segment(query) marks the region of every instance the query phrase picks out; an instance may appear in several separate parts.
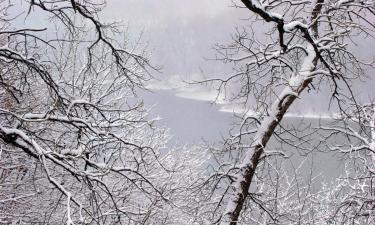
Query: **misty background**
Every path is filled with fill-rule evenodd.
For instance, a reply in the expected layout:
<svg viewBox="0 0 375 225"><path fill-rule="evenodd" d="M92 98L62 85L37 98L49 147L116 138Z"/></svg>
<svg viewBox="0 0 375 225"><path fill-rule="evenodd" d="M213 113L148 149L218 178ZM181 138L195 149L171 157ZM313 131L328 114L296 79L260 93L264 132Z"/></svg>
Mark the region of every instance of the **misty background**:
<svg viewBox="0 0 375 225"><path fill-rule="evenodd" d="M189 1L167 0L158 1L150 0L110 0L102 15L107 19L120 21L127 25L130 35L136 38L141 35L141 39L151 52L151 62L157 66L161 66L160 73L153 74L157 80L146 85L152 91L141 94L147 106L152 106L151 114L157 117L161 117L160 124L170 129L172 144L197 144L204 140L210 142L222 141L226 137L236 120L233 114L237 111L236 107L228 101L224 95L218 93L215 89L208 86L189 85L184 82L198 81L215 77L225 78L233 72L232 65L215 60L216 52L213 47L217 44L229 44L235 31L249 25L249 19L253 16L247 9L235 7L233 1L225 0L193 0ZM331 90L324 84L316 89L304 94L292 106L289 113L292 117L284 119L283 126L298 126L298 124L309 124L313 127L321 123L328 123L330 116L338 112L337 107L333 102L330 106ZM302 170L305 177L316 176L314 188L320 188L323 183L328 183L341 174L344 167L339 156L333 154L315 152L310 154L306 157L295 149L281 146L273 140L268 148L282 148L290 157L286 162L292 171L303 163ZM362 103L375 101L375 82L369 71L369 79L355 82L353 87L354 93ZM370 61L375 44L369 40L362 40L352 44L353 52ZM255 32L261 34L266 26L253 27ZM320 140L317 136L313 136L314 145ZM368 52L358 52L357 49L368 49ZM321 120L317 117L326 117Z"/></svg>
<svg viewBox="0 0 375 225"><path fill-rule="evenodd" d="M198 81L215 77L226 77L233 72L231 65L215 60L216 53L213 47L217 44L229 44L236 29L249 25L249 19L252 15L247 9L234 7L236 1L224 0L193 0L189 1L167 0L156 1L152 0L109 0L102 14L103 18L108 21L118 21L126 25L128 33L124 34L136 39L141 35L141 41L151 53L151 64L162 67L160 71L152 74L158 80L152 82L147 85L151 92L142 93L146 105L153 107L151 113L162 118L160 122L163 126L170 128L173 139L183 143L199 142L202 138L212 141L220 140L222 135L226 136L233 123L233 112L238 111L228 102L223 94L219 95L215 89L208 86L194 85L189 85L185 82ZM337 112L335 104L329 105L330 97L330 90L323 85L319 90L313 90L309 93L304 93L298 101L291 108L290 114L310 117L331 115ZM375 101L375 83L373 78L368 80L356 82L353 88L355 94L361 102ZM361 57L370 60L372 51L375 47L375 43L368 40L357 42L353 47L355 54L355 49L368 49L368 52L360 52ZM254 27L255 33L262 33L263 27ZM220 104L212 104L215 99ZM373 74L367 74L370 78Z"/></svg>
<svg viewBox="0 0 375 225"><path fill-rule="evenodd" d="M150 61L153 66L160 67L160 71L151 71L155 80L145 84L149 91L142 91L139 96L150 110L151 118L160 118L159 125L170 129L171 145L190 145L199 144L204 140L212 143L221 141L226 137L236 121L234 114L238 109L222 94L218 94L217 90L207 85L193 85L187 83L216 77L223 78L233 73L232 65L216 60L216 52L213 47L217 44L227 44L231 42L233 33L238 29L249 25L249 19L253 16L247 9L235 7L233 2L229 0L192 0L188 1L170 0L108 0L107 5L99 15L104 22L116 21L124 25L125 31L124 36L135 42L139 40L146 48L150 54ZM337 112L335 104L330 105L330 89L323 85L315 90L303 94L292 106L289 113L290 117L284 120L285 125L291 125L303 123L320 123L319 116L329 117ZM326 176L333 177L338 175L342 166L334 155L320 155L315 153L310 156L306 169L313 164L314 174L322 173ZM372 71L367 71L368 80L355 81L353 88L354 94L362 103L375 101L375 82ZM372 54L375 44L368 40L355 41L354 36L352 46L353 52L370 61L374 60ZM28 20L15 20L17 27L30 26L36 28L51 27L50 21L42 15L33 12ZM27 12L27 5L20 1L21 7L15 7L14 15ZM262 33L266 26L252 27L256 33ZM289 153L300 159L290 148ZM358 49L367 49L367 52L358 52ZM289 161L292 165L295 158L291 157Z"/></svg>

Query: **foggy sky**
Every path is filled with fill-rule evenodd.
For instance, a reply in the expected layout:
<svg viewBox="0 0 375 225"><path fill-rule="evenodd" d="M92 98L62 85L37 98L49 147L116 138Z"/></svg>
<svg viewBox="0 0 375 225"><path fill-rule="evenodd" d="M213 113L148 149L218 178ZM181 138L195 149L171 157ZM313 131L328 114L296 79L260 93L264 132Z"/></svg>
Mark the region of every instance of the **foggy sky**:
<svg viewBox="0 0 375 225"><path fill-rule="evenodd" d="M146 103L154 108L153 113L162 117L164 125L171 128L175 135L196 140L208 134L218 137L229 129L232 120L229 115L223 115L219 111L231 111L224 105L212 105L208 100L213 100L213 90L209 88L183 85L183 80L189 81L215 77L224 77L232 72L231 65L209 59L215 58L213 47L216 43L226 44L231 42L231 36L236 27L240 27L248 24L247 20L252 14L246 9L240 9L232 7L233 3L229 0L191 0L187 1L173 0L108 0L106 7L100 16L105 21L120 21L129 28L125 34L131 38L135 38L142 33L142 41L146 43L151 54L151 63L162 68L160 72L154 72L153 75L158 81L150 86L154 93L144 93ZM301 97L291 108L291 112L306 114L312 113L325 114L336 111L334 105L329 109L330 91L323 85L320 90L312 90L308 93L303 93ZM365 82L356 82L354 87L355 93L362 102L375 101L375 83L373 79ZM357 46L352 47L355 53L368 60L372 60L375 43L371 41L357 41ZM44 18L37 15L30 15L27 20L17 22L31 24L35 27L48 27L50 22ZM262 33L262 27L255 27L256 33ZM368 76L373 76L373 71L368 71ZM364 49L368 50L365 52L357 52ZM204 102L193 100L205 100Z"/></svg>
<svg viewBox="0 0 375 225"><path fill-rule="evenodd" d="M204 137L217 138L228 130L232 120L229 115L220 116L219 110L230 112L231 108L227 111L226 106L212 105L207 101L212 94L212 90L205 90L201 87L181 85L181 80L195 80L208 77L224 77L232 71L231 66L218 61L205 60L216 56L212 48L216 43L230 43L232 34L236 28L247 24L246 19L251 16L248 10L231 7L233 3L228 0L192 0L188 1L168 0L132 0L128 1L120 0L110 0L103 15L109 20L120 20L126 23L130 28L130 32L143 33L143 40L147 42L152 54L151 60L155 64L162 66L161 72L154 75L159 81L153 89L155 94L147 94L144 102L154 106L153 112L163 117L163 122L166 126L171 128L171 133L188 142ZM329 105L331 91L324 84L316 89L304 94L291 107L291 112L297 114L328 114L338 112L335 104ZM375 101L375 83L373 79L365 82L356 82L354 88L356 96L363 102ZM375 47L373 41L360 41L352 48L364 58L374 57L372 51ZM204 103L178 98L180 97L205 100L208 102ZM368 52L358 52L358 49L368 49ZM262 33L261 28L256 27L256 32ZM202 97L205 93L207 97Z"/></svg>
<svg viewBox="0 0 375 225"><path fill-rule="evenodd" d="M205 60L216 56L212 48L216 43L229 43L236 27L240 27L247 24L246 19L252 15L247 9L234 8L231 0L192 0L188 1L168 0L110 0L103 14L107 20L121 20L130 27L130 32L138 33L143 32L143 40L147 42L152 55L151 59L154 64L162 67L161 73L154 73L157 79L168 82L171 77L179 77L183 80L197 80L207 77L224 77L232 71L230 66L218 61ZM304 112L326 112L335 108L328 109L330 90L323 86L321 90L302 95L305 101L298 101L293 110ZM356 93L362 101L367 101L375 100L375 88L371 88L375 84L374 79L366 82L357 82L354 89L361 90ZM358 41L357 46L353 47L354 51L367 48L368 52L355 52L367 59L373 57L372 51L375 47L373 40L367 41ZM256 33L263 33L259 28Z"/></svg>

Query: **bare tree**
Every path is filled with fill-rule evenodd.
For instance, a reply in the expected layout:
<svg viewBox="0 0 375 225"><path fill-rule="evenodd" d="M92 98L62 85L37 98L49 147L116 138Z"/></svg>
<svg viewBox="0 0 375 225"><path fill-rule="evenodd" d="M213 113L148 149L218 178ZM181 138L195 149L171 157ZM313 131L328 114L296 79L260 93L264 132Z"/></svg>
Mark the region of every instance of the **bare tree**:
<svg viewBox="0 0 375 225"><path fill-rule="evenodd" d="M98 15L106 2L96 1L57 0L53 1L33 0L26 2L27 8L23 14L8 14L11 10L20 6L16 1L0 0L0 119L0 224L58 224L63 222L69 224L207 224L215 222L223 224L289 224L359 221L370 221L373 217L373 198L366 195L372 181L373 169L368 162L369 155L357 156L371 178L357 177L353 186L349 178L335 187L339 190L324 192L312 192L315 178L312 170L308 171L308 179L301 179L307 159L289 171L285 163L285 149L269 149L269 141L277 140L289 147L311 153L316 148L305 128L285 127L281 122L291 106L303 93L318 87L331 89L331 99L336 100L340 109L344 109L346 101L354 98L351 88L351 80L363 77L365 66L374 66L358 59L348 44L352 39L373 38L374 26L371 20L375 13L374 2L367 0L268 1L242 0L242 7L252 14L251 27L236 31L233 44L217 46L220 59L234 64L236 73L225 79L218 78L209 81L218 83L222 92L232 85L239 91L229 97L250 107L221 149L211 148L213 158L208 159L206 154L199 148L181 153L163 152L168 138L165 130L157 128L141 102L136 97L136 93L150 77L148 70L152 69L140 44L123 38L117 24L102 23ZM50 19L55 27L16 27L16 20L26 20L36 14ZM373 151L373 143L346 125L343 133L359 140L359 146L352 149ZM344 119L367 118L360 113L355 115L342 110ZM335 193L345 194L339 187L351 189L348 198L335 199ZM364 119L359 126L365 133L372 129ZM257 35L257 27L267 28L268 32ZM325 130L337 132L342 130L330 127ZM361 109L355 101L357 112Z"/></svg>
<svg viewBox="0 0 375 225"><path fill-rule="evenodd" d="M148 69L152 69L148 62L146 53L139 43L125 39L116 24L106 24L99 21L98 14L104 6L104 2L92 1L33 1L25 2L29 8L26 13L14 15L21 3L16 1L0 0L0 19L2 23L0 30L0 91L1 95L0 102L0 224L28 224L32 223L45 224L123 224L146 223L152 216L158 205L169 204L167 197L171 189L158 179L160 173L166 178L170 171L165 167L160 151L164 147L168 137L165 130L156 128L153 120L149 118L143 104L136 97L137 89L143 88L143 82L150 78ZM36 14L54 22L54 26L37 28L31 27L16 27L16 20L27 20Z"/></svg>
<svg viewBox="0 0 375 225"><path fill-rule="evenodd" d="M371 224L375 218L375 202L374 175L375 135L374 131L375 125L375 113L373 104L366 104L362 105L355 105L348 108L345 113L336 118L335 123L330 126L322 126L319 128L323 136L327 141L328 149L345 158L345 173L337 179L330 189L323 197L330 208L327 218L333 223L346 224Z"/></svg>
<svg viewBox="0 0 375 225"><path fill-rule="evenodd" d="M225 186L229 188L218 188L219 195L226 195L216 202L222 213L218 220L222 224L236 224L245 218L254 211L245 210L250 201L257 202L253 197L257 194L251 191L257 189L261 170L267 162L263 162L269 157L276 154L283 155L283 152L274 152L267 148L268 144L272 137L278 138L281 133L288 133L297 140L304 140L297 132L284 129L280 124L289 108L303 93L315 88L325 88L331 91L331 100L336 100L340 109L343 109L346 100L354 98L351 87L352 81L365 75L363 68L374 65L363 61L356 57L348 44L354 36L357 40L368 38L373 38L375 28L371 20L375 12L375 4L371 1L327 1L323 0L311 1L270 1L242 0L242 5L237 7L249 10L252 14L251 24L248 29L238 30L231 45L218 45L219 59L235 64L236 73L224 79L220 78L212 79L204 82L218 83L221 91L229 90L231 85L238 91L230 97L248 106L250 112L245 113L236 133L228 140L226 149L235 154L234 162L221 165L227 169L219 168L220 184L216 187ZM280 138L284 143L288 143L293 147L300 148L299 142L290 142L286 139ZM269 31L258 35L260 27ZM274 219L273 224L281 221ZM270 219L275 218L269 213ZM268 211L263 207L263 213ZM313 150L313 145L308 148Z"/></svg>

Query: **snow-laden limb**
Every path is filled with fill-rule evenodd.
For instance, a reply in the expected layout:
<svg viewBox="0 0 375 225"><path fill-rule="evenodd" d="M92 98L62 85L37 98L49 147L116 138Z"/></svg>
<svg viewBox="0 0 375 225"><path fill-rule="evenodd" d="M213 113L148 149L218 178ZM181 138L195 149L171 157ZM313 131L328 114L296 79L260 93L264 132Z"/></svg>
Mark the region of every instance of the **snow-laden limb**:
<svg viewBox="0 0 375 225"><path fill-rule="evenodd" d="M316 145L323 144L321 140L311 140L312 133L305 135L299 133L299 128L285 128L284 125L279 126L293 102L300 97L303 90L326 88L331 90L331 100L335 99L341 108L348 100L355 97L351 85L352 80L364 75L363 66L370 69L371 65L364 63L353 54L347 43L356 32L374 37L373 25L369 24L365 15L374 13L374 5L368 1L350 2L344 0L338 8L335 2L322 0L314 1L263 1L243 0L241 8L247 8L254 16L250 28L238 29L231 44L217 46L219 58L226 62L233 62L235 72L227 78L210 79L209 82L217 82L222 89L233 90L226 98L243 104L243 107L232 107L238 112L238 108L243 108L243 117L225 142L222 152L227 152L228 160L222 160L223 165L228 165L227 161L232 160L232 167L224 171L216 172L220 174L226 174L226 181L232 185L223 184L220 194L228 195L228 199L218 201L218 222L224 224L238 224L251 210L246 207L252 205L257 193L248 193L263 182L256 174L261 166L267 163L268 158L264 157L268 142L272 135L279 142L284 143L292 148L308 152L316 152ZM277 219L284 216L257 204L269 217L269 222L278 223ZM269 22L272 27L259 38L255 34L264 23ZM354 150L361 151L366 148L366 144L357 146ZM351 17L345 7L349 8L356 17ZM283 138L284 134L290 134L293 138ZM246 111L257 113L247 115ZM275 12L283 16L273 16ZM342 119L341 115L333 118ZM306 216L301 214L300 219Z"/></svg>
<svg viewBox="0 0 375 225"><path fill-rule="evenodd" d="M131 136L127 135L126 139L113 131L109 132L97 131L100 129L111 129L109 128L96 128L95 132L89 132L94 129L88 127L86 134L91 136L86 142L84 139L78 140L78 149L73 149L65 147L54 149L47 145L41 146L34 138L41 137L33 134L33 139L23 131L19 129L0 126L0 138L8 144L21 149L26 153L42 164L49 182L66 196L68 201L75 203L76 207L71 208L70 204L66 207L67 217L66 219L68 224L76 223L77 219L82 222L81 216L77 218L70 217L70 215L76 215L77 211L85 217L84 221L89 221L90 218L87 207L87 197L77 196L76 187L62 184L58 177L65 176L64 173L71 174L72 179L78 179L77 186L83 185L82 181L86 180L89 184L103 187L105 191L97 193L112 200L114 205L107 209L103 208L100 210L104 213L91 218L92 219L104 218L108 215L107 210L125 215L126 215L134 210L130 208L122 209L117 206L118 190L111 184L118 179L123 179L123 185L134 185L139 192L138 197L142 196L142 191L145 194L143 202L146 203L146 199L151 198L160 198L166 200L156 186L150 181L156 178L149 177L141 168L137 168L137 164L142 165L143 161L150 160L149 165L156 166L161 162L155 162L158 158L156 146L149 145L144 146L142 131L145 127L141 126L132 130L142 136L134 137L143 141L131 142ZM45 120L39 121L39 117L36 118L35 115L28 115L28 119L33 123L51 123L51 121ZM117 145L121 148L109 151L104 151L101 156L96 156L91 154L98 154L101 148L112 148ZM67 120L61 120L57 119L52 121L55 129L61 123L66 125ZM118 162L118 158L125 160L126 154L133 155L134 158L129 159L125 164ZM151 141L157 143L158 139L153 140L155 133L148 135ZM137 155L136 151L142 151L142 155ZM125 153L125 149L135 152ZM86 129L81 123L81 129ZM80 195L87 195L84 192ZM67 122L68 127L70 124L75 125ZM144 155L149 152L149 156ZM56 170L56 166L61 169ZM107 201L107 206L111 203ZM57 178L56 173L60 174Z"/></svg>
<svg viewBox="0 0 375 225"><path fill-rule="evenodd" d="M345 174L339 177L336 182L332 185L332 190L328 192L325 197L331 200L329 204L331 208L329 214L330 221L343 224L350 222L356 224L366 224L375 219L375 205L374 188L373 184L375 176L374 156L375 154L374 144L375 140L374 131L374 119L375 111L373 103L364 105L358 105L348 109L341 117L336 119L336 123L331 126L318 127L322 130L322 137L327 141L328 149L344 157L349 159L345 161ZM334 140L340 139L345 140L338 143Z"/></svg>
<svg viewBox="0 0 375 225"><path fill-rule="evenodd" d="M169 203L168 196L172 190L159 181L155 170L167 177L170 172L163 166L161 152L168 138L167 130L156 128L155 121L148 119L148 111L134 95L138 88L143 88L143 81L148 80L149 75L146 67L150 68L144 50L140 45L128 46L119 36L117 24L104 24L99 21L98 14L104 5L97 1L53 1L30 1L30 14L37 12L55 18L54 23L58 29L45 35L47 29L17 29L14 19L5 12L10 8L16 11L21 8L16 4L8 5L9 1L0 0L0 32L0 147L1 151L0 164L0 199L14 199L0 204L0 219L6 223L91 224L136 224L158 216L149 215L153 208ZM18 15L26 20L30 18L26 12Z"/></svg>
<svg viewBox="0 0 375 225"><path fill-rule="evenodd" d="M306 48L308 53L303 62L299 73L291 77L288 86L284 88L278 98L272 105L268 115L261 121L253 140L253 146L247 150L240 166L238 175L237 173L234 183L231 188L233 192L229 195L226 209L223 214L223 218L221 220L221 225L230 224L236 224L247 196L248 196L248 191L260 158L264 152L264 148L272 135L274 130L281 120L289 107L298 96L307 86L311 81L309 75L315 68L314 62L316 59L316 55L313 47L308 43Z"/></svg>
<svg viewBox="0 0 375 225"><path fill-rule="evenodd" d="M68 205L67 203L66 209L67 213L67 225L74 224L71 215L71 209L70 202L72 198L71 193L62 185L54 178L52 177L48 166L47 167L46 158L52 160L56 162L58 160L52 156L33 140L28 137L23 131L17 129L7 128L0 125L0 138L1 138L10 142L13 142L14 145L22 149L30 155L40 160L42 164L47 176L49 181L66 196ZM76 173L78 176L78 172L74 171L69 167L65 166L61 163L57 162L57 163L64 167L72 173ZM77 200L73 199L73 202L78 205L80 210L82 208L81 204ZM81 212L78 213L81 214Z"/></svg>

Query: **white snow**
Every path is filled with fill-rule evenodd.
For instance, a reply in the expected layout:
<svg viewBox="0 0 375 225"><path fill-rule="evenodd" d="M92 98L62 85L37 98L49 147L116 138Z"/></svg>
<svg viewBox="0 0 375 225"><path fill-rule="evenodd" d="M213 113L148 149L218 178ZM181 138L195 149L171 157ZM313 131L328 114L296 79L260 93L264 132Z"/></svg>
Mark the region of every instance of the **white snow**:
<svg viewBox="0 0 375 225"><path fill-rule="evenodd" d="M154 90L169 90L173 91L176 97L194 100L203 101L214 102L218 104L225 104L226 102L224 93L221 93L216 89L208 85L192 84L183 81L179 75L173 75L169 77L169 78L165 80L149 82L146 86L147 89ZM193 80L205 80L202 76L195 74L191 75Z"/></svg>
<svg viewBox="0 0 375 225"><path fill-rule="evenodd" d="M298 74L293 75L289 82L289 85L285 87L278 97L274 102L270 108L268 115L264 117L259 127L257 132L254 136L254 146L263 145L262 140L266 132L268 132L272 123L277 120L277 116L279 112L280 106L282 107L284 103L285 98L290 95L298 95L297 91L299 87L301 87L306 79L308 79L311 71L315 68L314 61L316 54L311 44L307 44L306 49L307 55L304 59L301 66L300 70ZM242 191L240 187L241 183L245 178L244 177L246 169L253 167L251 159L254 153L255 148L249 148L245 154L240 167L240 172L236 175L236 179L232 187L234 190L230 194L226 209L223 215L224 215L223 221L221 223L222 225L230 223L230 218L228 218L234 211L238 202L239 198L242 194Z"/></svg>
<svg viewBox="0 0 375 225"><path fill-rule="evenodd" d="M71 110L74 106L74 105L81 104L93 104L83 99L76 99L72 101L71 102L67 110L67 112L68 116Z"/></svg>
<svg viewBox="0 0 375 225"><path fill-rule="evenodd" d="M178 97L183 98L195 100L199 101L203 101L214 102L218 104L225 104L226 102L224 94L220 93L219 94L217 90L215 90L207 88L197 88L194 90L195 89L183 91L177 91L175 95Z"/></svg>
<svg viewBox="0 0 375 225"><path fill-rule="evenodd" d="M289 32L293 30L298 26L300 26L304 28L307 28L307 25L299 21L293 21L291 22L290 22L284 25L283 28L285 31Z"/></svg>
<svg viewBox="0 0 375 225"><path fill-rule="evenodd" d="M283 116L286 118L307 119L336 119L340 117L340 113L319 112L289 112L291 113L287 113ZM257 112L251 109L239 104L224 104L219 110L220 112L236 114L237 115L243 115L248 117L261 118L261 112Z"/></svg>
<svg viewBox="0 0 375 225"><path fill-rule="evenodd" d="M73 149L63 149L61 152L61 154L66 155L78 156L80 155L84 152L85 148L81 145L79 146L77 147L79 148Z"/></svg>

